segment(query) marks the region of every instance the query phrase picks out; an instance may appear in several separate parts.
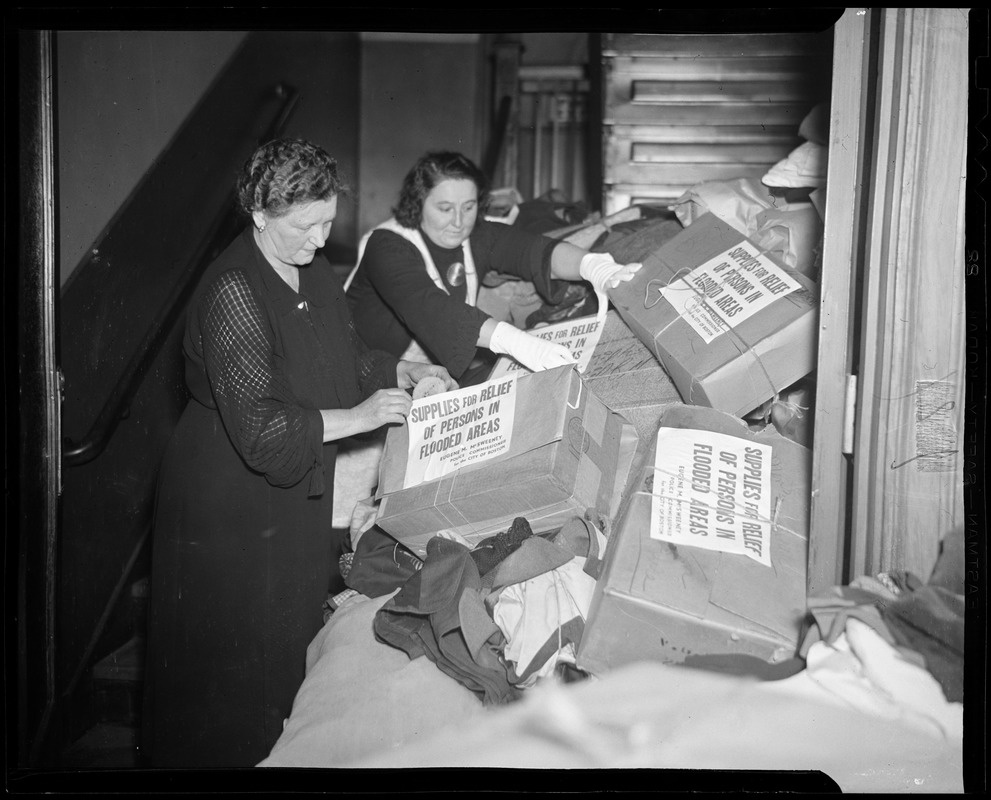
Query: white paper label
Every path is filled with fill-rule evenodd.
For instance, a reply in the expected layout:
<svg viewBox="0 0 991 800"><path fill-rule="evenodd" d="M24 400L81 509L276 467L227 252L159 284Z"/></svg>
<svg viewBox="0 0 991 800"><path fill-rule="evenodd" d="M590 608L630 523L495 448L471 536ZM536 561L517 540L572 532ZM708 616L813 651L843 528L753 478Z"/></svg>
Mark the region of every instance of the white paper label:
<svg viewBox="0 0 991 800"><path fill-rule="evenodd" d="M572 352L576 357L576 365L580 373L584 372L588 365L601 335L604 321L597 318L587 317L527 331L528 334L562 345ZM499 359L490 376L491 379L508 375L526 375L532 372L511 358L504 356Z"/></svg>
<svg viewBox="0 0 991 800"><path fill-rule="evenodd" d="M711 431L663 428L657 433L657 448L651 493L652 497L650 537L663 541L748 556L766 566L771 566L770 555L771 468L772 447Z"/></svg>
<svg viewBox="0 0 991 800"><path fill-rule="evenodd" d="M461 468L491 459L507 451L511 444L516 402L516 377L510 376L463 389L426 397L413 402L407 421L409 429L409 447L404 484L404 489L441 477Z"/></svg>
<svg viewBox="0 0 991 800"><path fill-rule="evenodd" d="M743 322L779 298L801 288L801 284L793 278L783 269L758 251L753 244L744 241L702 264L663 288L661 294L692 327L706 343Z"/></svg>

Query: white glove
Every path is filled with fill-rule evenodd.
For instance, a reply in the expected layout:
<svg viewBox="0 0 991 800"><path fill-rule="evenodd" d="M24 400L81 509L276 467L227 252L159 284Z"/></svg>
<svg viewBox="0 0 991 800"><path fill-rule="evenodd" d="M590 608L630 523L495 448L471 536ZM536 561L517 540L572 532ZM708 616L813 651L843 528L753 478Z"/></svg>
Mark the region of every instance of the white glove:
<svg viewBox="0 0 991 800"><path fill-rule="evenodd" d="M574 365L576 361L570 350L562 346L531 335L505 322L498 322L490 336L489 349L496 353L508 355L515 359L528 369L534 372L569 364Z"/></svg>
<svg viewBox="0 0 991 800"><path fill-rule="evenodd" d="M624 265L620 265L615 262L612 256L606 253L590 253L583 256L580 262L579 269L581 277L591 283L598 295L604 295L607 289L615 288L621 282L631 280L637 271L641 270L642 264L635 262Z"/></svg>

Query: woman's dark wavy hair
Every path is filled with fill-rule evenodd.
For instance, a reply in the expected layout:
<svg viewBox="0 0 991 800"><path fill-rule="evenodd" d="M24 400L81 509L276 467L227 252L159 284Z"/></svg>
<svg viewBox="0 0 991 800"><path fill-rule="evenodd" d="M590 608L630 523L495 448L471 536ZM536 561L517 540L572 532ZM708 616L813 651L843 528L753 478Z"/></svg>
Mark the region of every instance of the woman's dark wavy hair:
<svg viewBox="0 0 991 800"><path fill-rule="evenodd" d="M460 153L444 151L428 152L420 158L406 176L401 189L397 206L393 210L394 218L403 226L409 228L417 228L421 222L423 206L426 198L432 189L444 180L453 179L465 179L473 181L478 189L479 197L479 211L483 210L487 199L488 182L483 172L469 159Z"/></svg>
<svg viewBox="0 0 991 800"><path fill-rule="evenodd" d="M346 193L349 189L344 178L339 172L336 160L320 147L302 139L283 138L268 142L258 147L245 163L236 183L238 209L248 217L253 211L263 211L274 217L282 216L294 205L329 199L336 195Z"/></svg>

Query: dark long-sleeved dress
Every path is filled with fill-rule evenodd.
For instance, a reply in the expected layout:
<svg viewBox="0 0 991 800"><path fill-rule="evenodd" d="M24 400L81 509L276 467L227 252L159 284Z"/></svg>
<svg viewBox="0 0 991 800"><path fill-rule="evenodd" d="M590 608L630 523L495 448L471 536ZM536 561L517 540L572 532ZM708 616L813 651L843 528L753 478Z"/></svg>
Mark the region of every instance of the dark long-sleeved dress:
<svg viewBox="0 0 991 800"><path fill-rule="evenodd" d="M346 295L359 333L369 346L387 351L398 357L415 337L435 362L446 367L453 377L460 379L475 357L479 330L488 317L484 312L465 303L466 285L454 286L447 283L447 270L452 263L463 260L462 248L447 249L436 245L424 234L423 239L450 294L435 285L425 270L422 256L413 244L398 234L385 230L376 230L369 237L360 265ZM479 220L469 239L479 281L491 270L513 275L533 283L538 292L550 303L560 303L569 284L550 278L550 256L558 241L502 224Z"/></svg>
<svg viewBox="0 0 991 800"><path fill-rule="evenodd" d="M322 624L322 608L332 575L331 533L335 444L324 444L321 409L350 409L378 389L396 386L396 358L367 348L356 334L339 280L321 254L299 271L299 293L294 292L265 260L248 229L211 265L190 308L183 346L190 399L163 458L155 512L142 748L154 767L251 767L265 757L281 731L304 673L306 647Z"/></svg>

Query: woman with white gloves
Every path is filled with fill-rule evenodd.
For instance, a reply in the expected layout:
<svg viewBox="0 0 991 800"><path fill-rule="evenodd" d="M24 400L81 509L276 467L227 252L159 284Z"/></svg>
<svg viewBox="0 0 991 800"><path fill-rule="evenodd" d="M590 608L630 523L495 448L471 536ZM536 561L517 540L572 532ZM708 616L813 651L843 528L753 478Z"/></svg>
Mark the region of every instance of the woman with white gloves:
<svg viewBox="0 0 991 800"><path fill-rule="evenodd" d="M470 160L458 153L438 152L424 155L405 178L394 217L374 229L360 244L358 265L348 281L347 295L358 332L371 348L384 350L406 360L418 360L443 365L462 386L485 379L489 368L479 369L477 347L513 357L532 372L575 362L567 348L528 334L508 323L497 321L474 306L484 274L492 269L532 282L540 295L551 304L562 301L567 281L588 280L603 303L606 290L632 278L641 264L618 265L609 254L592 253L571 244L480 218L487 184L483 174Z"/></svg>

